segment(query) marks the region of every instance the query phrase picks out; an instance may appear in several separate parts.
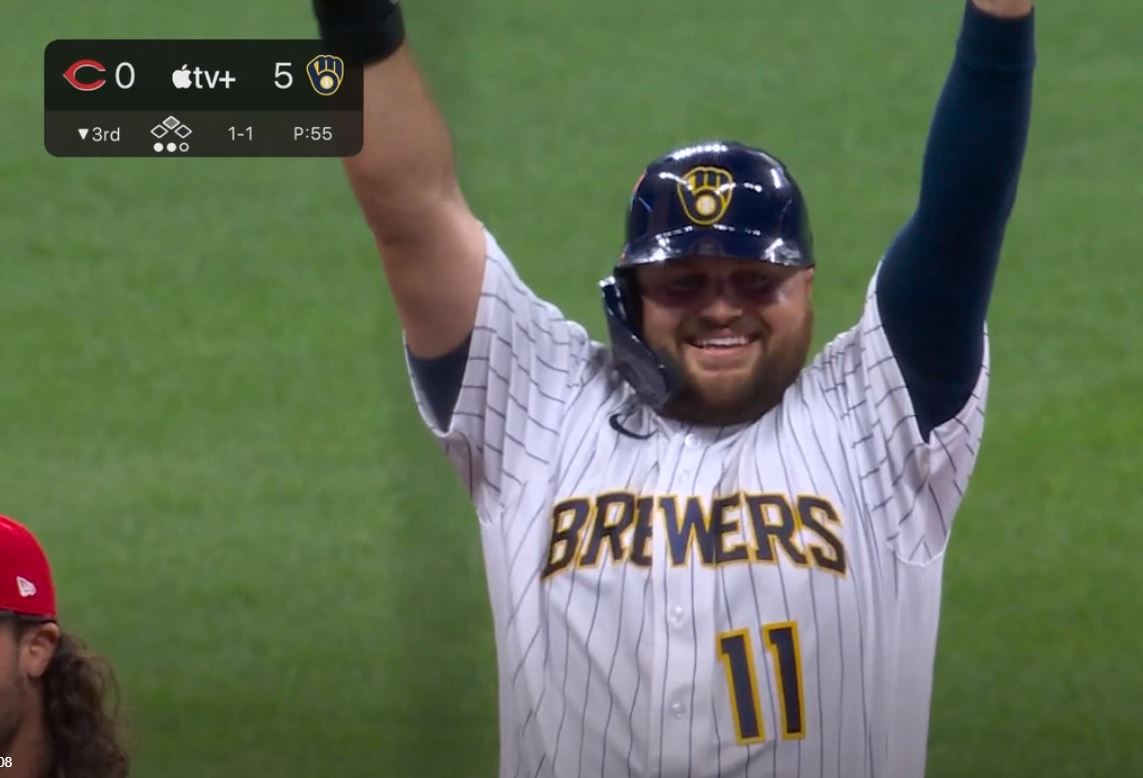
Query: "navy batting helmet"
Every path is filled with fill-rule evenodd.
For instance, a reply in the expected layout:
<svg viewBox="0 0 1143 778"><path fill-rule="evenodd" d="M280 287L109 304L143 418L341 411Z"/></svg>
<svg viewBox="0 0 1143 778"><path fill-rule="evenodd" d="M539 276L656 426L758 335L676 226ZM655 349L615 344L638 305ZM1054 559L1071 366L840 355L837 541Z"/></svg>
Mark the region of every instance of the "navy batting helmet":
<svg viewBox="0 0 1143 778"><path fill-rule="evenodd" d="M679 375L654 352L642 337L640 297L632 270L641 265L697 256L726 257L800 267L813 267L812 239L807 209L798 186L780 161L761 150L733 142L712 141L677 149L650 163L636 183L627 214L626 242L613 274L600 283L616 367L647 404L659 409L679 387Z"/></svg>

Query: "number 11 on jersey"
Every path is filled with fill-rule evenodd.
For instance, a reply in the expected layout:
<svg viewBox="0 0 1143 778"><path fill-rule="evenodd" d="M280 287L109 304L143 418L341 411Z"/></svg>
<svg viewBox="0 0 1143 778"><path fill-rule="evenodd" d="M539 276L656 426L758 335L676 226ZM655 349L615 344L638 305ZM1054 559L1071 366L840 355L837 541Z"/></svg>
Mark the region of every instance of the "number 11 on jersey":
<svg viewBox="0 0 1143 778"><path fill-rule="evenodd" d="M730 695L731 712L735 725L737 742L741 745L759 744L767 739L760 703L758 680L750 632L747 628L720 633L717 637L718 651L726 672ZM763 643L770 653L776 672L783 739L790 740L805 737L804 716L804 700L799 642L796 623L791 621L768 624L761 627Z"/></svg>

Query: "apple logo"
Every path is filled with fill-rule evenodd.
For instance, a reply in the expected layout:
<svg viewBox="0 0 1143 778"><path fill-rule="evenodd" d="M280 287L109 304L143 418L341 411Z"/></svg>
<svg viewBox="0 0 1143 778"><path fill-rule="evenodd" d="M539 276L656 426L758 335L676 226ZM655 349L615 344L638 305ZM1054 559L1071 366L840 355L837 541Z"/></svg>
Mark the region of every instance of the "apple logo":
<svg viewBox="0 0 1143 778"><path fill-rule="evenodd" d="M176 89L189 89L192 85L190 71L185 63L181 68L173 71L171 75L171 80Z"/></svg>

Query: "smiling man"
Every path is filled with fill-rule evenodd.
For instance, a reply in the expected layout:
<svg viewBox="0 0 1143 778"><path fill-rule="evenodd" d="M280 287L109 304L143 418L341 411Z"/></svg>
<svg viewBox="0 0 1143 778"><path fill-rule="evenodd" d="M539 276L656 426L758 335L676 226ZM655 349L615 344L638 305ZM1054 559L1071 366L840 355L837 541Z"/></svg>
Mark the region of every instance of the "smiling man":
<svg viewBox="0 0 1143 778"><path fill-rule="evenodd" d="M634 275L632 287L640 297L642 329L647 345L664 362L672 362L678 370L678 386L662 409L666 415L712 424L724 424L756 418L778 402L804 364L812 332L812 271L785 272L762 265L741 268L742 260L721 257L708 259L687 259L640 268Z"/></svg>
<svg viewBox="0 0 1143 778"><path fill-rule="evenodd" d="M783 164L765 152L735 143L713 142L677 150L650 165L639 180L628 212L628 240L614 275L604 283L604 297L616 348L617 367L640 385L647 402L669 417L707 424L733 424L757 419L778 403L805 364L812 335L813 246L803 197ZM659 380L639 378L640 368L655 365Z"/></svg>
<svg viewBox="0 0 1143 778"><path fill-rule="evenodd" d="M449 135L405 45L400 10L390 0L314 0L328 45L365 65L365 148L344 164L379 250L403 326L414 390L421 413L468 489L480 522L498 651L501 776L806 776L912 778L923 775L944 552L979 449L989 372L985 316L1027 137L1034 54L1031 0L970 0L956 52L930 131L917 208L872 272L861 318L808 363L815 261L806 201L790 170L773 155L745 144L711 140L676 149L653 162L635 183L621 258L601 287L611 343L599 343L526 286L489 232L469 210L455 177Z"/></svg>

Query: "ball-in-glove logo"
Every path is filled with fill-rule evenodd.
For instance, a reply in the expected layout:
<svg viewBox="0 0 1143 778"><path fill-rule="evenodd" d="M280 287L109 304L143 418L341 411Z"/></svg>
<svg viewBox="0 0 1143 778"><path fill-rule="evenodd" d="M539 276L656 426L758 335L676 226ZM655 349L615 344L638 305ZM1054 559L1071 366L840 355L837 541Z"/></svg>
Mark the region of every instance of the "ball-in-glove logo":
<svg viewBox="0 0 1143 778"><path fill-rule="evenodd" d="M715 224L725 216L731 201L735 184L733 177L730 172L724 169L710 166L699 166L689 170L678 184L678 195L685 213L692 222L705 226Z"/></svg>
<svg viewBox="0 0 1143 778"><path fill-rule="evenodd" d="M335 55L323 54L315 57L307 63L306 72L311 85L316 93L323 96L331 96L339 89L344 77L345 65L343 60Z"/></svg>

